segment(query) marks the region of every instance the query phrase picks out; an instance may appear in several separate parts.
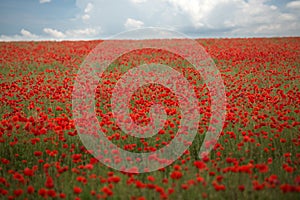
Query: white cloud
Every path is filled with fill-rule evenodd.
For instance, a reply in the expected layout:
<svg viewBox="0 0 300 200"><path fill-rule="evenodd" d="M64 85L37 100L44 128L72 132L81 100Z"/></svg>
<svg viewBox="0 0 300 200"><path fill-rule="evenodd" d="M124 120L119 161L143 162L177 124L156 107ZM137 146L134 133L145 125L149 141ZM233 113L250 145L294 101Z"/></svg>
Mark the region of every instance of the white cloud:
<svg viewBox="0 0 300 200"><path fill-rule="evenodd" d="M93 8L93 4L89 2L84 10L85 13L89 13Z"/></svg>
<svg viewBox="0 0 300 200"><path fill-rule="evenodd" d="M20 31L20 35L15 35L11 36L3 35L0 36L0 41L27 41L36 40L40 39L39 36L36 35L31 33L30 31L23 29Z"/></svg>
<svg viewBox="0 0 300 200"><path fill-rule="evenodd" d="M10 37L14 39L26 38L63 39L89 38L98 36L101 37L109 37L125 30L150 26L166 28L181 32L189 36L204 37L232 37L275 36L299 36L300 32L300 0L295 0L283 5L276 0L209 0L116 0L112 1L98 0L76 0L76 6L79 10L69 24L63 26L59 23L64 20L56 20L59 30L49 27L45 28L40 35L35 35L26 30L19 34L10 36L2 35L1 39ZM41 2L50 2L50 0L41 0Z"/></svg>
<svg viewBox="0 0 300 200"><path fill-rule="evenodd" d="M300 1L292 1L288 3L287 3L286 7L288 8L295 9L300 9Z"/></svg>
<svg viewBox="0 0 300 200"><path fill-rule="evenodd" d="M265 3L267 1L251 0L247 3L245 3L242 9L236 11L237 15L235 18L235 23L242 28L236 30L234 31L239 32L239 35L243 35L247 34L250 35L265 36L263 35L270 36L282 35L285 36L293 35L297 32L295 32L295 27L294 27L291 22L299 20L299 14L298 17L290 13L286 13L278 9L274 9L274 7L269 5ZM237 17L241 15L243 17Z"/></svg>
<svg viewBox="0 0 300 200"><path fill-rule="evenodd" d="M82 39L94 37L98 35L101 31L101 28L97 27L98 28L91 28L73 29L69 29L64 32L55 29L47 28L43 29L43 31L52 37L58 39Z"/></svg>
<svg viewBox="0 0 300 200"><path fill-rule="evenodd" d="M283 20L286 21L291 21L296 20L296 18L293 14L283 13L284 14L280 14L278 17Z"/></svg>
<svg viewBox="0 0 300 200"><path fill-rule="evenodd" d="M84 20L89 20L90 19L90 15L88 14L84 14L81 18Z"/></svg>
<svg viewBox="0 0 300 200"><path fill-rule="evenodd" d="M56 38L60 39L65 37L65 34L62 32L55 29L49 28L44 28L43 31L47 34L54 38Z"/></svg>
<svg viewBox="0 0 300 200"><path fill-rule="evenodd" d="M21 35L28 38L37 38L37 35L33 34L27 30L23 29L21 31Z"/></svg>
<svg viewBox="0 0 300 200"><path fill-rule="evenodd" d="M0 41L21 41L42 40L60 40L64 39L69 40L78 40L95 39L101 32L101 28L99 27L94 27L96 28L91 28L73 29L69 29L63 32L52 28L44 28L43 31L45 34L41 35L38 35L34 34L27 30L23 29L19 32L21 33L16 35L11 36L5 35L0 35Z"/></svg>
<svg viewBox="0 0 300 200"><path fill-rule="evenodd" d="M81 14L81 19L84 21L88 21L90 18L90 14L92 11L94 7L94 5L90 2L88 2L84 9L84 11L82 15Z"/></svg>
<svg viewBox="0 0 300 200"><path fill-rule="evenodd" d="M130 0L132 3L137 4L147 2L147 0Z"/></svg>
<svg viewBox="0 0 300 200"><path fill-rule="evenodd" d="M126 29L131 29L140 28L145 24L141 21L130 18L128 18L125 23L124 25Z"/></svg>
<svg viewBox="0 0 300 200"><path fill-rule="evenodd" d="M83 38L97 36L95 35L99 34L100 30L98 27L98 29L94 28L87 28L83 29L78 29L68 30L64 33L69 37L67 38Z"/></svg>
<svg viewBox="0 0 300 200"><path fill-rule="evenodd" d="M46 3L50 3L52 1L50 0L39 0L39 1L41 4Z"/></svg>
<svg viewBox="0 0 300 200"><path fill-rule="evenodd" d="M174 8L175 12L183 13L187 16L186 20L191 22L192 27L188 28L195 32L200 31L207 32L207 34L218 31L222 34L226 34L230 35L234 34L242 36L260 36L264 35L269 36L278 35L289 35L294 33L295 29L295 24L291 24L290 22L299 20L299 13L298 17L291 13L284 13L275 6L265 3L269 0L251 0L247 1L241 0L213 0L215 1L207 0L200 1L194 0L189 1L181 0L161 0L167 2ZM294 8L298 6L298 2L293 2L286 7L292 7Z"/></svg>
<svg viewBox="0 0 300 200"><path fill-rule="evenodd" d="M270 24L268 25L262 25L258 27L254 30L254 33L259 34L266 33L270 33L270 31L275 32L283 28L282 27L280 24Z"/></svg>
<svg viewBox="0 0 300 200"><path fill-rule="evenodd" d="M76 4L81 10L81 19L88 19L88 23L90 27L101 25L104 36L111 36L127 29L137 28L146 26L162 27L167 28L184 33L191 36L197 36L201 37L206 36L242 37L263 36L297 36L300 32L299 28L300 12L296 12L300 1L296 0L285 5L279 4L278 2L269 0L188 0L116 0L109 3L104 3L104 1L88 0L76 0ZM88 13L88 17L84 15L89 3L93 5L92 12Z"/></svg>
<svg viewBox="0 0 300 200"><path fill-rule="evenodd" d="M273 5L272 5L269 7L273 10L276 10L277 8L277 6Z"/></svg>
<svg viewBox="0 0 300 200"><path fill-rule="evenodd" d="M217 0L213 1L209 0L205 0L201 1L193 0L188 1L182 0L164 0L167 2L172 6L175 11L176 12L187 13L185 14L189 16L189 19L193 24L196 27L202 27L204 24L204 16L206 16L213 8L218 2Z"/></svg>

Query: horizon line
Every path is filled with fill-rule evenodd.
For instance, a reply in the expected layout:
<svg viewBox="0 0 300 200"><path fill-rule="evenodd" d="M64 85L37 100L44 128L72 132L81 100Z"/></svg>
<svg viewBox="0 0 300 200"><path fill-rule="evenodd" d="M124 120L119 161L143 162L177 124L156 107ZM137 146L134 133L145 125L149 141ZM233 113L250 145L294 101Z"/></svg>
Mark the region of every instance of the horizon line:
<svg viewBox="0 0 300 200"><path fill-rule="evenodd" d="M282 38L300 38L300 34L299 36L247 36L227 37L229 36L223 37L188 37L184 38L180 37L176 38L149 38L143 39L121 38L113 38L115 39L107 38L99 38L79 39L43 39L21 40L0 40L0 42L74 42L87 41L85 42L92 41L96 41L115 40L166 40L171 39L175 40L182 39L204 40L215 39L263 39Z"/></svg>

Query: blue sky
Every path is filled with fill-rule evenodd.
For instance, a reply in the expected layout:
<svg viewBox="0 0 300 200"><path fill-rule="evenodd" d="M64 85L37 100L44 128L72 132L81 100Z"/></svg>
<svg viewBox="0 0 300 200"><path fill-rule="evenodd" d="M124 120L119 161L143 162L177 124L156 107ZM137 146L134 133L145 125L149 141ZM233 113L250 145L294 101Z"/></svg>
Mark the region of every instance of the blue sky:
<svg viewBox="0 0 300 200"><path fill-rule="evenodd" d="M0 41L21 40L63 40L96 39L106 38L123 31L144 27L159 27L174 30L185 34L191 37L261 37L284 36L300 36L300 0L295 0L291 1L287 0L1 0L0 9Z"/></svg>

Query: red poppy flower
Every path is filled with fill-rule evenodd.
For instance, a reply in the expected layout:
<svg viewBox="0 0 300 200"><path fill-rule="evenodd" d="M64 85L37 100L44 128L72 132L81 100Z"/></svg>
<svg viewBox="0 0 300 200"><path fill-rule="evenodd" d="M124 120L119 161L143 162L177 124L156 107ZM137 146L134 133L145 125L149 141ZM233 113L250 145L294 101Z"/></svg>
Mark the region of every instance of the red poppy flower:
<svg viewBox="0 0 300 200"><path fill-rule="evenodd" d="M152 176L148 176L147 178L150 182L154 182L155 180L156 179Z"/></svg>
<svg viewBox="0 0 300 200"><path fill-rule="evenodd" d="M54 187L54 182L51 176L47 176L45 183L45 187L51 189Z"/></svg>
<svg viewBox="0 0 300 200"><path fill-rule="evenodd" d="M14 195L17 197L21 196L23 194L23 190L21 189L18 189L14 190Z"/></svg>
<svg viewBox="0 0 300 200"><path fill-rule="evenodd" d="M74 194L80 194L82 191L83 190L79 187L75 186L73 189Z"/></svg>
<svg viewBox="0 0 300 200"><path fill-rule="evenodd" d="M35 190L33 186L31 185L30 184L27 188L27 193L29 194L33 194Z"/></svg>
<svg viewBox="0 0 300 200"><path fill-rule="evenodd" d="M112 190L108 187L103 187L101 190L102 192L109 196L112 196L113 194Z"/></svg>
<svg viewBox="0 0 300 200"><path fill-rule="evenodd" d="M38 192L39 195L43 197L46 197L47 195L47 190L44 188L40 188Z"/></svg>
<svg viewBox="0 0 300 200"><path fill-rule="evenodd" d="M243 185L239 185L238 188L240 191L244 191L245 190L245 186Z"/></svg>
<svg viewBox="0 0 300 200"><path fill-rule="evenodd" d="M182 177L182 173L179 171L174 171L172 172L170 177L175 180L177 180L181 178Z"/></svg>
<svg viewBox="0 0 300 200"><path fill-rule="evenodd" d="M195 161L194 164L197 168L201 170L206 168L206 164L202 161L198 160L199 161Z"/></svg>
<svg viewBox="0 0 300 200"><path fill-rule="evenodd" d="M34 175L34 171L31 169L27 167L27 168L24 169L24 175L27 176L33 176Z"/></svg>

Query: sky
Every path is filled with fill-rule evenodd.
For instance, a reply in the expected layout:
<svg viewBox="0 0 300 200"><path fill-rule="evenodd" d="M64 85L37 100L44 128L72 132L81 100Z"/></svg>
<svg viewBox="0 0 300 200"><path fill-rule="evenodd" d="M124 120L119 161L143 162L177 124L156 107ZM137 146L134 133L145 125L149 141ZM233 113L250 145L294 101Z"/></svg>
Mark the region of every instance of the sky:
<svg viewBox="0 0 300 200"><path fill-rule="evenodd" d="M0 41L41 40L78 40L105 39L122 32L138 28L149 27L156 27L168 29L182 33L189 37L198 38L220 38L243 37L271 37L300 36L300 0L184 0L0 0Z"/></svg>

